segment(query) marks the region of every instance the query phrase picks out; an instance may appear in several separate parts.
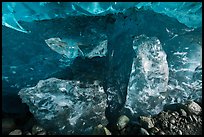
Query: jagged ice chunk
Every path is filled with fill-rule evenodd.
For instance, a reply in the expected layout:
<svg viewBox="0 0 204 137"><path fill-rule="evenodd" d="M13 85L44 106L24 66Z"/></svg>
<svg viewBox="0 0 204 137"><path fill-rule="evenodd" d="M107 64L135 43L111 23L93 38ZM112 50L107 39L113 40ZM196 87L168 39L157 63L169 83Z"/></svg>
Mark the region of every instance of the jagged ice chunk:
<svg viewBox="0 0 204 137"><path fill-rule="evenodd" d="M55 133L60 134L91 134L94 127L100 124L104 125L108 123L105 117L106 99L106 95L103 89L96 80L93 84L88 84L77 81L71 81L63 80L52 78L46 80L42 80L34 87L29 88L25 88L19 91L19 94L22 99L22 101L28 105L30 110L42 125L48 130Z"/></svg>
<svg viewBox="0 0 204 137"><path fill-rule="evenodd" d="M137 113L154 114L158 112L162 109L161 103L164 98L164 97L161 92L166 92L168 83L168 77L169 73L168 66L166 58L166 53L165 53L159 40L155 37L150 38L144 35L143 35L136 37L133 42L133 50L134 48L136 54L134 59L133 62L127 91L127 95L125 107L130 109L133 113ZM144 109L141 108L146 108Z"/></svg>

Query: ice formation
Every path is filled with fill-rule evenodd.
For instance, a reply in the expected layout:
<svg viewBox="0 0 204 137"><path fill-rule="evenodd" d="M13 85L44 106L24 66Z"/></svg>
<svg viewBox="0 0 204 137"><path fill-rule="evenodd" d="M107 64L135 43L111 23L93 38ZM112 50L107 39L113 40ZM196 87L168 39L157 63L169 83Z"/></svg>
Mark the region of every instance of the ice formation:
<svg viewBox="0 0 204 137"><path fill-rule="evenodd" d="M53 50L60 54L64 55L68 58L75 58L81 54L83 54L83 53L79 48L77 44L78 43L75 43L70 40L69 43L61 40L60 38L51 38L46 40L45 39L46 44Z"/></svg>
<svg viewBox="0 0 204 137"><path fill-rule="evenodd" d="M96 80L93 84L89 84L78 81L70 81L62 80L54 78L49 78L51 79L42 80L34 87L23 89L18 93L22 99L22 101L28 105L30 110L43 126L48 129L48 130L58 134L92 134L94 126L101 124L106 125L107 121L105 117L106 99L106 95L103 89Z"/></svg>
<svg viewBox="0 0 204 137"><path fill-rule="evenodd" d="M132 68L129 81L127 92L126 102L125 107L129 108L132 112L133 113L155 114L162 110L162 102L165 98L166 97L161 94L167 91L168 82L169 74L168 66L166 58L166 54L164 51L160 42L157 38L153 37L153 38L146 37L145 35L141 35L141 36L136 37L134 41L133 42L133 48L136 54L134 59L133 61ZM146 109L141 109L144 108Z"/></svg>
<svg viewBox="0 0 204 137"><path fill-rule="evenodd" d="M165 14L171 17L175 18L182 23L186 24L187 26L196 28L201 26L202 20L198 17L202 16L202 3L198 2L182 2L178 3L166 2L131 2L127 3L121 2L101 2L103 3L97 2L37 2L33 3L29 2L3 2L3 6L2 25L9 27L22 32L28 33L30 31L23 28L19 23L19 21L28 21L41 20L57 18L64 18L68 16L81 15L81 14L90 16L97 15L104 15L110 13L117 13L125 10L131 7L135 7L140 8L144 7L144 9L151 9L156 12Z"/></svg>
<svg viewBox="0 0 204 137"><path fill-rule="evenodd" d="M77 42L70 39L70 40L63 41L59 38L52 38L45 40L46 43L50 48L58 53L63 55L67 57L65 58L73 59L79 56L91 58L96 57L101 57L106 56L107 52L107 40L102 41L97 44L99 45L94 46L94 49L87 53L87 51L84 51L84 52L79 48L80 42Z"/></svg>
<svg viewBox="0 0 204 137"><path fill-rule="evenodd" d="M89 58L98 57L102 57L106 56L107 52L107 46L108 42L109 41L105 40L101 42L89 53L85 55Z"/></svg>
<svg viewBox="0 0 204 137"><path fill-rule="evenodd" d="M78 110L69 114L76 114L84 104L94 105L88 99L93 96L91 91L95 91L93 82L97 80L102 84L96 86L98 91L101 86L107 96L103 93L103 97L98 96L103 102L107 102L107 108L103 105L103 110L109 122L113 121L124 111L121 111L124 107L131 110L132 114L152 114L159 113L164 104L179 103L189 99L198 100L202 100L202 34L201 15L202 3L192 3L184 2L178 3L146 2L135 2L123 3L119 2L91 3L45 2L37 3L8 3L3 3L2 26L2 54L3 108L4 112L23 113L20 109L21 104L12 97L16 97L21 88L21 97L30 107L31 112L47 125L45 119L46 115L41 113L42 105L27 99L33 97L39 101L48 101L48 105L55 106L61 104L57 101L52 103L49 97L66 97L73 102L71 98L82 103L77 104L78 108L70 108L66 111ZM80 91L88 94L86 100L78 100L74 89L73 95L65 95L63 87L56 89L56 94L49 90L42 91L42 86L39 90L31 91L37 83L43 83L48 90L54 81L66 85L65 81L71 86L78 87L74 81L79 81L79 83L93 83L91 84L85 84L88 88L80 87ZM70 130L73 129L67 121L68 126L63 127L59 118L59 125L52 125L59 132L67 134L72 134ZM43 97L44 92L49 96L42 98L37 98L40 93ZM48 111L47 116L52 116L52 111ZM66 59L72 59L72 63L68 63ZM84 124L90 124L95 125L89 121ZM65 133L61 128L65 128L67 132ZM33 104L37 105L37 108L33 108ZM40 116L35 113L40 111ZM54 77L59 79L48 79ZM57 113L54 109L53 113ZM20 31L12 30L16 29Z"/></svg>

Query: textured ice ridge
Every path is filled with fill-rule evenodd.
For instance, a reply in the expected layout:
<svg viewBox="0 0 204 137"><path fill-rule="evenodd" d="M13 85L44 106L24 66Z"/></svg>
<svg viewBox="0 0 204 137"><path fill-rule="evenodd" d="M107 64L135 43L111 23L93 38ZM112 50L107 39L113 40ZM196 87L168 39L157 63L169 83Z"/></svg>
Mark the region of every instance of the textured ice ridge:
<svg viewBox="0 0 204 137"><path fill-rule="evenodd" d="M27 88L20 90L19 94L22 99L22 101L28 105L30 110L42 125L50 131L54 132L58 134L91 134L93 127L99 124L103 124L104 125L108 123L105 117L106 99L106 95L103 89L96 80L93 84L88 84L77 81L72 81L62 80L54 78L51 78L46 80L41 80L35 87Z"/></svg>
<svg viewBox="0 0 204 137"><path fill-rule="evenodd" d="M2 25L22 32L26 33L30 32L26 30L19 24L19 21L28 21L41 20L57 18L64 18L68 16L86 15L90 16L99 15L104 15L110 13L115 13L120 12L132 7L142 8L146 9L150 9L158 13L162 13L168 16L175 18L182 23L187 25L187 26L196 28L202 26L202 3L200 2L143 2L3 2L2 7Z"/></svg>
<svg viewBox="0 0 204 137"><path fill-rule="evenodd" d="M142 35L137 37L136 37L133 42L133 48L136 54L136 55L133 61L132 68L129 81L127 92L127 97L125 107L128 108L134 113L156 114L159 110L157 109L162 109L161 104L162 106L162 101L165 97L161 93L166 92L168 83L168 77L169 73L168 66L166 58L166 54L164 51L160 42L156 37L151 37L151 38L144 36L146 35Z"/></svg>

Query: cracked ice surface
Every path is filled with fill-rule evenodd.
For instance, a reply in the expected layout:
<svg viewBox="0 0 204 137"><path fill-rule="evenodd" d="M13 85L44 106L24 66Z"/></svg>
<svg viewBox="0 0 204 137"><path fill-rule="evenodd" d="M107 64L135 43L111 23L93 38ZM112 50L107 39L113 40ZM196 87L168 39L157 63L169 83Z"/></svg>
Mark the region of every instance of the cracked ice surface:
<svg viewBox="0 0 204 137"><path fill-rule="evenodd" d="M91 46L88 45L92 43L83 43L83 44L78 41L71 40L71 39L64 41L63 41L59 38L52 38L45 40L46 43L50 48L58 53L63 55L70 59L74 59L79 56L91 58L96 57L102 57L106 56L107 52L107 46L108 40L100 41L95 45L93 44L91 45L94 45L93 50L92 48L91 52L89 48L89 53L87 50L83 51L79 48L80 43L81 44L90 48Z"/></svg>
<svg viewBox="0 0 204 137"><path fill-rule="evenodd" d="M43 126L49 130L55 132L59 134L91 134L94 126L96 126L101 123L101 124L106 125L107 121L105 117L106 99L106 95L103 89L96 80L93 84L83 83L79 81L72 81L62 80L54 78L39 81L35 87L25 88L20 90L19 94L22 99L22 101L28 105L30 110Z"/></svg>
<svg viewBox="0 0 204 137"><path fill-rule="evenodd" d="M104 90L107 91L108 98L107 102L111 109L110 114L111 118L116 118L115 114L119 114L121 108L125 104L126 92L130 76L133 60L132 54L135 55L132 44L132 36L137 36L144 34L150 37L157 37L166 53L169 71L169 79L167 91L162 93L161 96L165 96L164 102L168 103L181 102L187 99L198 99L202 98L202 80L198 80L200 75L202 75L202 68L201 64L202 56L201 52L202 48L202 27L195 29L190 28L180 23L176 20L165 15L156 13L151 10L136 9L132 8L123 13L106 15L107 16L77 16L60 19L56 19L43 21L22 22L22 25L26 26L32 31L29 35L15 31L7 27L3 26L3 72L3 86L15 86L21 89L26 86L34 86L39 80L57 76L53 76L52 73L59 72L63 79L76 80L98 80L103 81ZM50 38L59 38L63 41L71 39L78 42L78 46L85 55L103 56L102 58L89 59L85 58L76 58L75 63L61 73L59 63L61 56L46 46L45 40ZM12 102L11 104L4 103L6 110L13 107L18 108L16 104ZM150 65L144 63L145 71L154 70L158 68L152 69ZM3 90L3 94L11 95L11 90L6 87ZM107 45L107 56L103 55L103 45L105 50ZM6 96L3 100L8 101L13 99ZM154 107L153 110L148 110L155 112ZM19 90L15 90L17 93ZM76 117L72 119L74 121Z"/></svg>
<svg viewBox="0 0 204 137"><path fill-rule="evenodd" d="M2 25L6 26L21 32L28 33L31 31L25 29L21 26L19 22L22 21L30 22L31 21L51 19L58 18L65 18L69 16L88 15L86 16L101 15L105 15L109 13L116 13L124 11L130 7L134 7L153 10L154 12L161 13L174 18L180 22L190 27L196 28L201 26L202 22L200 18L202 15L202 3L198 2L177 2L179 3L171 2L126 2L128 3L120 2L101 2L103 3L97 2L33 2L35 3L27 2L3 2L2 15Z"/></svg>
<svg viewBox="0 0 204 137"><path fill-rule="evenodd" d="M130 109L133 113L155 114L159 111L162 110L162 102L165 97L160 93L165 92L166 92L168 83L168 77L169 73L168 66L166 58L166 53L165 53L159 40L155 37L151 38L150 38L143 35L136 37L134 41L133 42L133 50L134 48L136 54L134 59L133 61L132 68L129 81L127 92L126 104L125 107Z"/></svg>
<svg viewBox="0 0 204 137"><path fill-rule="evenodd" d="M80 51L82 55L83 54L77 45L75 41L75 43L71 41L69 41L69 43L63 41L59 38L52 38L45 40L46 44L53 50L60 54L64 55L68 58L76 58L80 53Z"/></svg>

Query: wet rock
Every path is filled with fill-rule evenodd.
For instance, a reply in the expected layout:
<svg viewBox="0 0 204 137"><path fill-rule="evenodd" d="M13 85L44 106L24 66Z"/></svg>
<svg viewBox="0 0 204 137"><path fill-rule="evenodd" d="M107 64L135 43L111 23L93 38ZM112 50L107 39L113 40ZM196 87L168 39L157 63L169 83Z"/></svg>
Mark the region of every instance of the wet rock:
<svg viewBox="0 0 204 137"><path fill-rule="evenodd" d="M42 131L38 133L36 134L38 135L46 135L46 131Z"/></svg>
<svg viewBox="0 0 204 137"><path fill-rule="evenodd" d="M162 128L166 129L166 128L170 127L168 125L168 121L164 120L163 122L162 120Z"/></svg>
<svg viewBox="0 0 204 137"><path fill-rule="evenodd" d="M192 119L196 122L198 121L197 117L195 116L197 115L192 115Z"/></svg>
<svg viewBox="0 0 204 137"><path fill-rule="evenodd" d="M184 109L180 109L179 112L181 116L186 117L187 115L186 111Z"/></svg>
<svg viewBox="0 0 204 137"><path fill-rule="evenodd" d="M27 131L28 132L23 133L26 135L33 135L31 133Z"/></svg>
<svg viewBox="0 0 204 137"><path fill-rule="evenodd" d="M140 134L143 135L150 135L146 129L142 128L140 128Z"/></svg>
<svg viewBox="0 0 204 137"><path fill-rule="evenodd" d="M180 130L178 130L178 134L181 135L182 135L182 131Z"/></svg>
<svg viewBox="0 0 204 137"><path fill-rule="evenodd" d="M128 123L130 120L127 116L123 115L121 116L120 116L117 122L117 126L118 130L120 130L126 127Z"/></svg>
<svg viewBox="0 0 204 137"><path fill-rule="evenodd" d="M174 113L170 113L176 118L180 117L179 116L179 113L176 111L172 112Z"/></svg>
<svg viewBox="0 0 204 137"><path fill-rule="evenodd" d="M172 126L173 126L170 122L168 128L169 126L169 130L172 130Z"/></svg>
<svg viewBox="0 0 204 137"><path fill-rule="evenodd" d="M161 130L158 132L158 135L165 135L165 132Z"/></svg>
<svg viewBox="0 0 204 137"><path fill-rule="evenodd" d="M168 112L162 111L159 115L160 119L166 119L168 116Z"/></svg>
<svg viewBox="0 0 204 137"><path fill-rule="evenodd" d="M188 123L187 119L184 119L184 122L187 123Z"/></svg>
<svg viewBox="0 0 204 137"><path fill-rule="evenodd" d="M176 129L176 125L175 127L174 125L170 123L169 125L170 129L171 130L172 130Z"/></svg>
<svg viewBox="0 0 204 137"><path fill-rule="evenodd" d="M173 112L169 110L165 111L163 111L157 115L153 116L153 122L155 127L146 130L148 131L150 135L189 135L201 135L202 133L202 128L201 130L202 124L202 117L199 115L191 114L187 114L189 113L186 106L186 108L184 110L183 108ZM155 129L156 126L159 127L159 130ZM184 105L187 106L186 104Z"/></svg>
<svg viewBox="0 0 204 137"><path fill-rule="evenodd" d="M2 134L7 134L13 130L15 129L16 125L13 119L9 118L3 118L2 121Z"/></svg>
<svg viewBox="0 0 204 137"><path fill-rule="evenodd" d="M188 116L187 119L189 122L193 122L193 120L191 116Z"/></svg>
<svg viewBox="0 0 204 137"><path fill-rule="evenodd" d="M150 133L153 134L151 133L155 134L159 132L160 130L156 127L154 127L150 129Z"/></svg>
<svg viewBox="0 0 204 137"><path fill-rule="evenodd" d="M154 127L154 125L151 118L143 116L140 116L140 122L143 127L147 129Z"/></svg>
<svg viewBox="0 0 204 137"><path fill-rule="evenodd" d="M176 123L175 118L171 117L170 119L170 123L175 124Z"/></svg>
<svg viewBox="0 0 204 137"><path fill-rule="evenodd" d="M198 117L198 122L201 122L202 124L202 120L201 117Z"/></svg>
<svg viewBox="0 0 204 137"><path fill-rule="evenodd" d="M199 115L201 113L202 109L198 104L193 101L189 101L187 104L187 108L188 112L192 114Z"/></svg>
<svg viewBox="0 0 204 137"><path fill-rule="evenodd" d="M186 126L188 130L191 128L189 124L187 125Z"/></svg>
<svg viewBox="0 0 204 137"><path fill-rule="evenodd" d="M176 126L174 130L177 134L179 131L177 130L179 130Z"/></svg>
<svg viewBox="0 0 204 137"><path fill-rule="evenodd" d="M104 128L105 134L107 135L111 135L111 133L105 126Z"/></svg>
<svg viewBox="0 0 204 137"><path fill-rule="evenodd" d="M100 124L99 125L95 127L93 131L93 135L111 135L111 133L107 128Z"/></svg>
<svg viewBox="0 0 204 137"><path fill-rule="evenodd" d="M17 129L9 133L9 135L22 135L22 131L19 129Z"/></svg>
<svg viewBox="0 0 204 137"><path fill-rule="evenodd" d="M32 128L32 135L45 134L43 133L47 131L43 130L45 129L43 128L42 127L38 125L34 125Z"/></svg>

